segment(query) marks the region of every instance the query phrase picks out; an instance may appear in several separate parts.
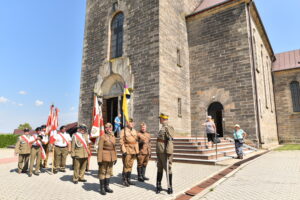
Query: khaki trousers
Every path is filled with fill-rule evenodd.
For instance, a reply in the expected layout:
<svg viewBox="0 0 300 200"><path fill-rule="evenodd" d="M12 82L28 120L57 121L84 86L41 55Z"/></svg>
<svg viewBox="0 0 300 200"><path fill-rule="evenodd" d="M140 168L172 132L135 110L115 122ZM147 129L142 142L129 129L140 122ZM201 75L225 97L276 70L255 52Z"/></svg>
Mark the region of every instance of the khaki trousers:
<svg viewBox="0 0 300 200"><path fill-rule="evenodd" d="M28 170L28 166L29 162L30 154L19 154L18 161L18 172L23 172L21 171L26 172Z"/></svg>
<svg viewBox="0 0 300 200"><path fill-rule="evenodd" d="M66 147L62 147L64 148L56 147L56 145L54 151L55 157L54 166L54 170L63 169L65 169L66 164L66 160L68 153L68 148Z"/></svg>
<svg viewBox="0 0 300 200"><path fill-rule="evenodd" d="M29 173L32 174L33 170L34 162L36 163L35 170L36 174L38 172L40 168L41 156L41 149L39 147L37 148L32 147L31 149L30 160L30 168Z"/></svg>
<svg viewBox="0 0 300 200"><path fill-rule="evenodd" d="M135 154L127 154L124 158L123 156L122 162L123 160L123 172L130 172L132 171L132 167L134 162L134 160L136 156Z"/></svg>
<svg viewBox="0 0 300 200"><path fill-rule="evenodd" d="M102 180L108 178L110 178L112 176L113 170L113 162L102 162L102 163L99 167L99 179Z"/></svg>
<svg viewBox="0 0 300 200"><path fill-rule="evenodd" d="M163 173L163 170L167 170L167 157L169 161L168 162L169 167L168 171L169 169L169 174L172 174L172 166L173 154L169 155L171 154L159 153L157 155L157 164L158 172Z"/></svg>
<svg viewBox="0 0 300 200"><path fill-rule="evenodd" d="M87 162L88 158L75 158L74 161L74 166L73 181L83 180L84 179L84 175L86 170Z"/></svg>
<svg viewBox="0 0 300 200"><path fill-rule="evenodd" d="M47 163L49 155L50 149L50 145L48 144L44 145L42 145L46 154L46 157L43 164L44 167L47 168ZM42 165L42 161L41 159L41 163Z"/></svg>
<svg viewBox="0 0 300 200"><path fill-rule="evenodd" d="M148 154L139 154L137 157L138 168L142 167L146 167L148 163L150 155Z"/></svg>

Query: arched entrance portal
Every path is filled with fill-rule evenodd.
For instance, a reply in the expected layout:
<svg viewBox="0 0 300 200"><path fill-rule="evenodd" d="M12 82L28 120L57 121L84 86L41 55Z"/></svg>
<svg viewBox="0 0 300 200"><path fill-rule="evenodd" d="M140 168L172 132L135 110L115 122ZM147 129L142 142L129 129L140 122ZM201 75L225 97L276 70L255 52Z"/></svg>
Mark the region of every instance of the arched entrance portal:
<svg viewBox="0 0 300 200"><path fill-rule="evenodd" d="M223 137L223 105L221 103L217 102L213 102L213 103L209 105L207 112L208 112L208 115L212 116L216 125L217 132L221 138L222 137Z"/></svg>
<svg viewBox="0 0 300 200"><path fill-rule="evenodd" d="M121 108L122 104L122 98L124 87L124 81L122 77L117 74L113 74L106 78L105 79L101 85L101 89L103 98L103 113L104 123L109 122L113 124L114 126L114 121L115 117L120 113L123 117Z"/></svg>

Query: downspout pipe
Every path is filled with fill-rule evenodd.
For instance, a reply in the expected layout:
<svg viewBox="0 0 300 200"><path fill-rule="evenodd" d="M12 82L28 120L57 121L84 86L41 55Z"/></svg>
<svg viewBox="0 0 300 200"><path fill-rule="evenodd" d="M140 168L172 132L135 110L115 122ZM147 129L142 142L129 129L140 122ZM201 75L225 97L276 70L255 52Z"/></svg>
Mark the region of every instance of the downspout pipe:
<svg viewBox="0 0 300 200"><path fill-rule="evenodd" d="M255 95L256 107L255 105L256 111L256 118L258 138L258 143L257 145L259 149L263 143L264 144L262 141L260 121L259 110L258 91L257 90L256 73L254 55L253 36L251 21L251 12L250 8L253 2L252 0L250 2L246 4L246 9L248 17L248 21L250 34L250 44L251 58L251 62L252 66L254 83Z"/></svg>

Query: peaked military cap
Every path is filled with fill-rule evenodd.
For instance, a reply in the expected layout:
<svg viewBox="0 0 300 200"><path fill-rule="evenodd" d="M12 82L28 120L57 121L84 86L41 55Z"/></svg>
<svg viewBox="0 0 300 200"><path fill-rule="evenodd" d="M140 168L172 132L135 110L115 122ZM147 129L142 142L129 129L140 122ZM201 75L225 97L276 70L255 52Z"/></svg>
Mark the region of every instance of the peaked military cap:
<svg viewBox="0 0 300 200"><path fill-rule="evenodd" d="M159 118L165 119L169 119L169 116L163 113L162 112L159 116Z"/></svg>

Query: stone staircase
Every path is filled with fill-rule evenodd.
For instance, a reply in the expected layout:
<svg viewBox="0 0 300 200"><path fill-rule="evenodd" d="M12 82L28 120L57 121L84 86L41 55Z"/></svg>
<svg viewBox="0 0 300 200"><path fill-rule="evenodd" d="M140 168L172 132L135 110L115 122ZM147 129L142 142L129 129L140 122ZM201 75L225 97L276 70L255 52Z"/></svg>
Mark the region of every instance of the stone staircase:
<svg viewBox="0 0 300 200"><path fill-rule="evenodd" d="M173 161L176 162L188 163L203 164L214 164L218 162L226 159L230 159L236 156L234 142L229 138L220 138L221 142L216 145L210 146L208 147L207 139L203 137L194 138L188 137L190 138L174 138L174 154ZM153 138L151 141L152 147L152 152L151 159L154 160L156 159L156 139ZM256 150L254 148L244 147L244 154L248 154ZM117 153L118 157L122 157L121 156L119 141L117 139ZM96 155L96 153L93 149L93 155Z"/></svg>

